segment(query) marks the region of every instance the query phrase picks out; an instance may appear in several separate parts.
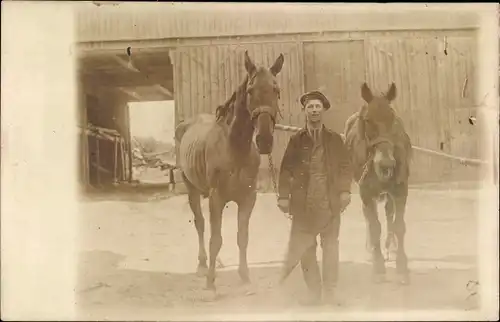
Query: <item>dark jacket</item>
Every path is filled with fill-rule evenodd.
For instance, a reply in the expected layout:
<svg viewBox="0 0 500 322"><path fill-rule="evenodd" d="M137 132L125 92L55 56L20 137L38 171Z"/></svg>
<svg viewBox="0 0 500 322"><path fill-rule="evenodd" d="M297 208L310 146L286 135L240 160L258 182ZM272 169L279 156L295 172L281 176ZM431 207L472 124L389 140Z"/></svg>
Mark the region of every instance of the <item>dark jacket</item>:
<svg viewBox="0 0 500 322"><path fill-rule="evenodd" d="M297 133L292 136L287 146L282 160L279 177L279 189L278 187L279 198L290 199L290 215L305 215L307 193L309 181L309 167L313 145L313 141L306 129L302 129ZM323 127L322 136L322 140L325 151L325 166L327 173L328 190L330 202L333 211L339 209L339 197L341 192L351 192L352 172L349 154L340 135Z"/></svg>

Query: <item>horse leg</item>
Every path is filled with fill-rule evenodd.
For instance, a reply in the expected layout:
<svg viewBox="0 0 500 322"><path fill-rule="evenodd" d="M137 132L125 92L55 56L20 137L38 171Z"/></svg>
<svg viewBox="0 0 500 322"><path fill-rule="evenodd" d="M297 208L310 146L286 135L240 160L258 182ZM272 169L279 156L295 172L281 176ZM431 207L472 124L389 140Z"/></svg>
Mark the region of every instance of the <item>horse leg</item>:
<svg viewBox="0 0 500 322"><path fill-rule="evenodd" d="M243 200L238 203L238 224L237 241L239 249L239 268L238 272L243 283L250 283L249 272L247 260L247 250L249 238L249 223L250 219L256 200L256 192L252 192L249 196L246 196Z"/></svg>
<svg viewBox="0 0 500 322"><path fill-rule="evenodd" d="M221 231L222 227L222 215L224 207L226 202L220 195L215 188L210 195L209 199L210 219L211 233L209 245L209 267L207 277L207 282L206 287L207 289L215 291L215 276L216 264L219 252L221 248L223 239Z"/></svg>
<svg viewBox="0 0 500 322"><path fill-rule="evenodd" d="M201 206L201 198L199 193L189 195L189 203L194 215L194 222L198 235L199 250L198 255L198 261L197 276L206 276L208 268L207 265L207 255L205 245L204 236L205 224L205 220L202 213Z"/></svg>
<svg viewBox="0 0 500 322"><path fill-rule="evenodd" d="M197 231L198 237L199 248L198 255L198 261L197 276L206 276L208 268L207 265L207 257L204 238L205 220L202 213L201 204L201 195L186 177L184 173L182 173L183 179L186 185L188 192L188 196L189 204L194 216L194 223Z"/></svg>
<svg viewBox="0 0 500 322"><path fill-rule="evenodd" d="M372 198L364 198L363 203L363 211L365 218L368 223L370 241L374 279L375 282L383 282L385 275L385 265L383 256L381 250L380 240L381 234L381 226L380 222L378 218L377 206L375 200Z"/></svg>
<svg viewBox="0 0 500 322"><path fill-rule="evenodd" d="M402 284L409 284L410 281L407 256L405 250L405 240L406 226L404 217L407 198L407 194L403 194L405 195L398 196L395 201L396 205L394 225L395 232L397 240L397 249L396 266L396 270L399 276L399 279Z"/></svg>
<svg viewBox="0 0 500 322"><path fill-rule="evenodd" d="M395 212L394 201L392 195L387 195L386 200L385 206L386 220L387 234L386 238L385 245L387 256L387 261L389 261L392 250L393 252L393 247L395 243L394 234L394 216Z"/></svg>

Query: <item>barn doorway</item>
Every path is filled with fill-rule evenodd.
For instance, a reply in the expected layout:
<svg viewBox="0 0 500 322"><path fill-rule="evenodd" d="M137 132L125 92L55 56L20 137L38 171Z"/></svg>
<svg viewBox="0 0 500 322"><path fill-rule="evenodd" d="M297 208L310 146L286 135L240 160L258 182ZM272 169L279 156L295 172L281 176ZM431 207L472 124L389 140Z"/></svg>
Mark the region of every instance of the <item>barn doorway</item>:
<svg viewBox="0 0 500 322"><path fill-rule="evenodd" d="M131 143L132 147L132 179L136 182L143 184L167 184L171 183L172 168L175 164L176 159L174 134L175 126L175 107L174 100L168 100L164 101L144 102L129 102Z"/></svg>

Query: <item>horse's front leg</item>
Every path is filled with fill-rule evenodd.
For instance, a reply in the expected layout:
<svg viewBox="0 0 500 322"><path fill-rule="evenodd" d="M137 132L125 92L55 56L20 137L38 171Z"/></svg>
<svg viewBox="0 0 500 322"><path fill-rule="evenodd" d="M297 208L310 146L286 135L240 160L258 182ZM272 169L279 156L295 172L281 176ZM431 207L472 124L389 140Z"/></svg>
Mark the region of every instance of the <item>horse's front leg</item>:
<svg viewBox="0 0 500 322"><path fill-rule="evenodd" d="M238 271L242 282L246 284L250 282L249 272L247 260L247 250L249 238L249 223L250 219L256 200L256 192L251 192L246 196L242 200L238 202L238 224L237 241L239 249L239 269Z"/></svg>
<svg viewBox="0 0 500 322"><path fill-rule="evenodd" d="M210 221L211 233L209 245L209 267L207 277L207 283L206 285L207 289L215 291L216 289L215 284L216 264L217 260L222 244L223 239L221 230L222 228L222 215L226 200L222 198L218 190L217 189L213 189L210 195L209 199Z"/></svg>
<svg viewBox="0 0 500 322"><path fill-rule="evenodd" d="M380 240L381 234L381 225L378 216L376 201L370 197L362 197L363 203L363 213L368 224L370 247L371 247L372 261L374 277L374 282L380 282L384 281L385 277L385 265L383 256L381 250Z"/></svg>
<svg viewBox="0 0 500 322"><path fill-rule="evenodd" d="M405 250L405 232L406 234L405 214L407 198L407 190L404 194L400 195L395 198L395 213L394 228L397 240L396 269L399 277L399 281L403 284L409 284L410 281L407 256Z"/></svg>
<svg viewBox="0 0 500 322"><path fill-rule="evenodd" d="M387 261L389 261L391 257L390 255L393 254L394 249L397 248L396 243L394 229L395 202L394 198L391 194L387 194L386 199L385 205L386 221L387 234L385 243L385 247L387 256Z"/></svg>

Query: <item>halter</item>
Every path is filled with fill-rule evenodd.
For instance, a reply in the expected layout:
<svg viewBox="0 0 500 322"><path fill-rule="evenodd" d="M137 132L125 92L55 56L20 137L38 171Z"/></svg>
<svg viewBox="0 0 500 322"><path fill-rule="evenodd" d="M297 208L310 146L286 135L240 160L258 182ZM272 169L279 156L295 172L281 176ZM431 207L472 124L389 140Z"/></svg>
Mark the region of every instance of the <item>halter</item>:
<svg viewBox="0 0 500 322"><path fill-rule="evenodd" d="M273 122L274 125L276 122L275 118L273 114L274 109L268 106L260 106L252 111L251 116L252 121L255 119L260 115L264 113L267 113L271 118Z"/></svg>
<svg viewBox="0 0 500 322"><path fill-rule="evenodd" d="M385 136L378 136L375 138L370 140L366 134L365 130L364 136L365 140L368 144L367 143L368 156L367 160L363 166L363 172L360 178L359 182L362 182L365 178L369 171L371 164L372 166L373 160L375 155L374 150L376 146L382 143L387 143L391 145L391 147L395 147L393 141L389 138ZM364 122L364 118L363 120L360 116L359 119L362 122Z"/></svg>
<svg viewBox="0 0 500 322"><path fill-rule="evenodd" d="M393 148L394 144L390 138L384 136L380 136L378 137L377 137L372 140L367 140L368 144L368 148L371 149L375 148L378 144L383 143L387 143L391 145ZM366 136L365 139L368 139Z"/></svg>

